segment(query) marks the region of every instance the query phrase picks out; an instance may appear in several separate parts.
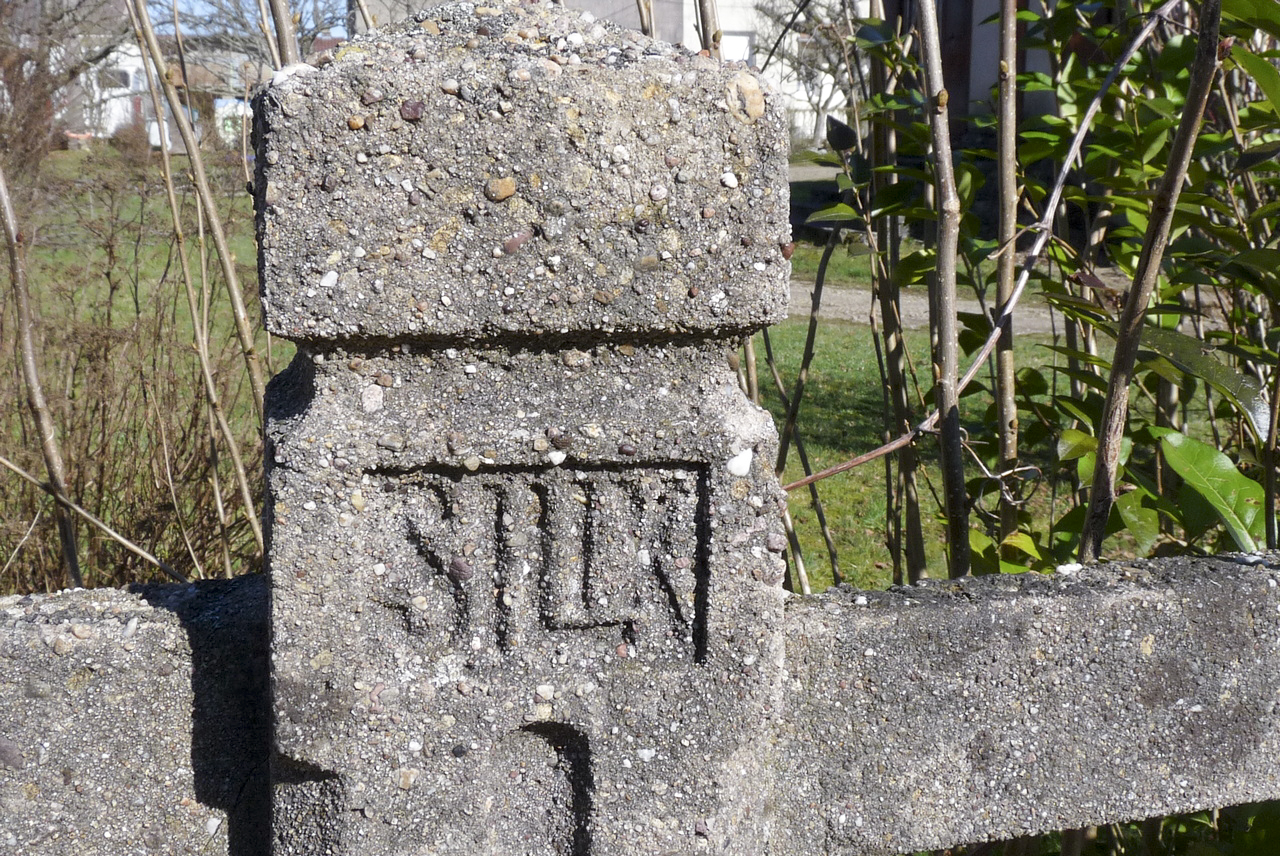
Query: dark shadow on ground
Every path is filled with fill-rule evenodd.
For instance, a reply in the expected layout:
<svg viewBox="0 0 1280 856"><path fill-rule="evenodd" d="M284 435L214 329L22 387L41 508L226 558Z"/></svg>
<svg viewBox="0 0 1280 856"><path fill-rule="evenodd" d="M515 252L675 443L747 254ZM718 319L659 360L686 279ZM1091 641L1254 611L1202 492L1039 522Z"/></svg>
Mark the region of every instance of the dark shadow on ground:
<svg viewBox="0 0 1280 856"><path fill-rule="evenodd" d="M269 764L271 709L269 696L268 587L265 576L255 575L229 580L206 581L190 585L144 585L131 588L155 608L168 610L177 616L186 630L192 653L193 722L191 740L191 758L196 798L205 804L227 812L229 856L268 856L271 850Z"/></svg>

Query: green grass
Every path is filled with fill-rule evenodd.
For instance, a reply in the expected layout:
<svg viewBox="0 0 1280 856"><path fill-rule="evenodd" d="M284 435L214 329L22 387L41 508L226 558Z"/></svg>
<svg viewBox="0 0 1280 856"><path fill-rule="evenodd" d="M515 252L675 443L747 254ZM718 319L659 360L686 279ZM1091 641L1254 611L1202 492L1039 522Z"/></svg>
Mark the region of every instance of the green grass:
<svg viewBox="0 0 1280 856"><path fill-rule="evenodd" d="M847 243L833 252L827 266L826 281L828 285L847 287L869 287L871 279L871 259L869 250L861 243ZM807 281L815 281L824 247L797 241L791 261L793 278Z"/></svg>
<svg viewBox="0 0 1280 856"><path fill-rule="evenodd" d="M880 445L885 401L879 380L880 374L867 326L840 322L824 322L819 329L799 418L799 429L813 472L827 468ZM875 462L818 483L818 488L844 577L849 583L864 588L885 588L891 581L891 566L883 535L885 525L884 464ZM793 491L788 501L815 591L831 584L831 569L808 489ZM798 371L808 322L789 321L772 328L769 336L783 378L791 385ZM805 475L794 446L790 451L783 481L788 483ZM780 426L785 417L778 397L771 383L762 398ZM916 352L927 347L927 332L908 334L909 347ZM765 350L761 336L757 336L757 356L763 361Z"/></svg>
<svg viewBox="0 0 1280 856"><path fill-rule="evenodd" d="M800 432L814 472L845 461L882 445L883 418L887 405L870 328L860 324L826 321L820 325L799 417ZM885 468L883 458L817 483L845 582L863 588L885 588L892 582L892 561L886 542ZM933 576L945 576L945 533L934 488L940 492L936 443L928 436L917 445L922 463L920 490L928 563ZM831 584L831 566L808 488L792 491L788 500L814 590L821 590ZM807 332L807 321L791 320L770 329L770 339L779 368L788 385L795 383ZM981 451L995 440L987 394L975 394L962 399L963 423L973 446ZM1019 366L1041 366L1051 358L1038 337L1023 336L1015 344L1015 360ZM928 333L922 329L906 332L907 347L923 382L928 383ZM765 387L762 380L763 402L780 427L785 415L772 383ZM795 447L791 448L782 482L789 483L805 475ZM1056 462L1042 448L1029 451L1029 458L1050 473ZM1048 528L1047 491L1031 511L1041 527ZM762 336L756 336L756 349L763 379L768 377ZM966 462L968 478L978 476L971 462ZM924 412L915 398L918 419ZM974 383L987 381L984 373ZM931 405L928 389L922 393Z"/></svg>

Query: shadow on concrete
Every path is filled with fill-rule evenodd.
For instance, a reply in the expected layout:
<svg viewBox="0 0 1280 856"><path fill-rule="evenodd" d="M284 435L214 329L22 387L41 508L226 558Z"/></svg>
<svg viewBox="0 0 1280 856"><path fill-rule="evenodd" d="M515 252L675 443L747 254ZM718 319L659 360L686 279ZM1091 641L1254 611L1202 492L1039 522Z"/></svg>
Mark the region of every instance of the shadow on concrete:
<svg viewBox="0 0 1280 856"><path fill-rule="evenodd" d="M227 814L229 856L268 856L271 850L269 758L271 730L271 708L269 696L268 580L260 574L229 580L206 581L190 585L144 585L130 589L154 607L174 613L186 631L192 653L193 718L191 740L191 757L196 798L205 804L223 811Z"/></svg>

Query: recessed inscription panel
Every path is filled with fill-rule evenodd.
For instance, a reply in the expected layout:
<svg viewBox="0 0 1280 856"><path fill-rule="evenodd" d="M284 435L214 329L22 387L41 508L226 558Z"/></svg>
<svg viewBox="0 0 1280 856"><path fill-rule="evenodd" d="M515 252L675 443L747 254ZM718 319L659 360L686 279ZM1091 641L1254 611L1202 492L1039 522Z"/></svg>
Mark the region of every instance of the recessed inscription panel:
<svg viewBox="0 0 1280 856"><path fill-rule="evenodd" d="M620 644L662 638L666 649L682 649L698 660L705 653L707 580L706 539L698 537L706 525L709 505L706 470L696 465L648 468L523 470L498 474L458 475L424 472L401 478L417 496L405 514L405 532L422 564L412 583L410 630L445 647L496 650L506 654L538 640L560 636L602 635Z"/></svg>

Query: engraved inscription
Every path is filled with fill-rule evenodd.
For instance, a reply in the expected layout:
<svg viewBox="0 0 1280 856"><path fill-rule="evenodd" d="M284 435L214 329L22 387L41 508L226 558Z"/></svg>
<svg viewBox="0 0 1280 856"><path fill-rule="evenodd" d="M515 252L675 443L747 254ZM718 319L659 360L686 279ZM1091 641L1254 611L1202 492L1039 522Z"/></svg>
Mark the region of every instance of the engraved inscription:
<svg viewBox="0 0 1280 856"><path fill-rule="evenodd" d="M664 647L682 649L700 659L704 645L707 585L704 529L707 518L706 472L696 466L615 469L539 470L458 476L433 473L416 473L418 500L406 517L409 538L424 563L423 592L414 600L426 634L476 648L492 646L506 652L552 634L603 634L622 643L662 639Z"/></svg>

